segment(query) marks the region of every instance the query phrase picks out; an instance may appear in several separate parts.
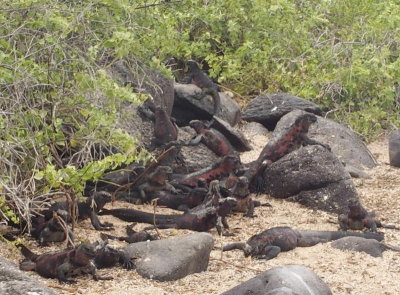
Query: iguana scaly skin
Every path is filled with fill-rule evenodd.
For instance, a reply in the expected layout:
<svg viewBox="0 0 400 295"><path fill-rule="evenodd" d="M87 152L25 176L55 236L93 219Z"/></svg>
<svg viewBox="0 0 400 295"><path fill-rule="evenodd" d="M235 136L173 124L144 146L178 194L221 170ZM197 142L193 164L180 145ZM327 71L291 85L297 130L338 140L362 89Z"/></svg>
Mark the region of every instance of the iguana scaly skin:
<svg viewBox="0 0 400 295"><path fill-rule="evenodd" d="M172 121L171 118L164 109L160 107L155 107L155 113L154 134L155 138L154 143L157 145L164 145L170 142L177 140L178 134L178 130L176 126Z"/></svg>
<svg viewBox="0 0 400 295"><path fill-rule="evenodd" d="M214 227L216 227L219 233L222 233L222 227L229 228L225 218L231 211L232 207L236 204L236 200L229 198L222 199L219 190L219 180L215 180L210 183L210 187L207 195L203 203L181 215L165 215L149 213L137 210L124 208L107 210L105 209L98 214L103 215L111 215L129 222L138 222L151 224L155 224L156 227L162 229L168 228L187 229L195 231L207 231Z"/></svg>
<svg viewBox="0 0 400 295"><path fill-rule="evenodd" d="M150 234L146 231L142 231L136 232L138 231L133 230L133 228L136 224L137 223L133 223L133 224L126 226L127 237L120 237L114 236L107 234L101 233L101 238L104 240L110 239L115 240L124 241L128 243L135 243L150 240L156 240L157 238L158 237Z"/></svg>
<svg viewBox="0 0 400 295"><path fill-rule="evenodd" d="M208 183L215 179L219 180L223 178L228 176L236 170L241 168L241 163L239 157L233 154L224 157L218 162L211 166L189 174L183 176L172 181L171 180L171 184L175 186L178 185L183 185L191 187L197 187L199 180L204 180Z"/></svg>
<svg viewBox="0 0 400 295"><path fill-rule="evenodd" d="M91 222L93 226L96 230L109 230L113 225L109 223L101 223L98 218L97 213L109 202L111 202L111 195L106 192L100 191L96 192L84 201L78 201L78 220L82 220L90 218ZM68 209L67 202L63 201L55 203L43 212L47 222L52 217L54 212L67 212L67 220L69 223L71 218L68 213Z"/></svg>
<svg viewBox="0 0 400 295"><path fill-rule="evenodd" d="M154 171L147 176L146 181L138 186L139 193L141 198L143 202L152 200L157 192L164 191L171 192L173 193L177 191L175 189L168 181L173 171L169 166L158 166Z"/></svg>
<svg viewBox="0 0 400 295"><path fill-rule="evenodd" d="M276 140L268 142L268 144L264 147L259 156L254 162L250 163L249 168L244 174L249 180L250 185L258 174L259 176L265 168L264 162L268 165L278 160L284 156L304 145L317 144L329 149L327 145L315 141L307 137L307 135L310 125L317 121L317 118L314 114L306 113L299 116L285 134Z"/></svg>
<svg viewBox="0 0 400 295"><path fill-rule="evenodd" d="M282 251L289 251L294 249L297 247L306 247L313 246L319 243L323 243L349 236L354 236L378 240L379 241L383 240L383 234L373 233L364 233L335 231L305 231L295 230L290 227L274 227L252 236L246 243L234 243L224 246L222 250L225 251L229 251L235 249L239 249L243 251L245 256L251 256L258 259L271 259L277 256Z"/></svg>
<svg viewBox="0 0 400 295"><path fill-rule="evenodd" d="M201 70L196 62L190 59L187 63L189 69L184 80L181 82L188 84L190 83L195 85L202 89L202 92L198 99L202 99L206 95L208 94L212 96L214 102L213 115L216 116L220 114L221 108L221 100L218 92L218 88L216 84L212 82L210 78Z"/></svg>
<svg viewBox="0 0 400 295"><path fill-rule="evenodd" d="M349 229L356 230L362 230L367 227L372 232L376 232L378 227L391 229L395 229L399 230L399 228L393 225L382 224L379 220L375 219L374 212L369 212L363 207L359 201L355 199L351 199L349 202L349 212L346 214L340 214L338 218L340 227L341 230L345 231Z"/></svg>
<svg viewBox="0 0 400 295"><path fill-rule="evenodd" d="M98 276L96 267L93 261L96 254L96 244L83 243L72 249L67 249L55 252L51 252L40 255L35 254L23 245L19 245L22 253L27 259L20 264L20 268L23 270L35 270L40 275L47 278L56 278L61 282L74 282L71 277L85 273L91 274L95 280L106 279L111 279L107 277L105 278Z"/></svg>
<svg viewBox="0 0 400 295"><path fill-rule="evenodd" d="M196 131L198 135L193 139L188 142L187 145L196 145L201 142L205 145L218 156L224 156L230 154L234 152L234 150L232 146L226 137L218 131L214 129L208 129L204 123L198 120L193 120L189 122L190 127L191 127Z"/></svg>

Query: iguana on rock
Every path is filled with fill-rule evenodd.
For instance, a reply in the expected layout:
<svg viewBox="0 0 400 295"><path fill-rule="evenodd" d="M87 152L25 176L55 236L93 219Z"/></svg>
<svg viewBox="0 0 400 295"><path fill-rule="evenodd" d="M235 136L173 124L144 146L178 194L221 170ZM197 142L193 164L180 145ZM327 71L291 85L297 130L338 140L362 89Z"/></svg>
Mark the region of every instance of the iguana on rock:
<svg viewBox="0 0 400 295"><path fill-rule="evenodd" d="M364 233L335 231L307 231L295 230L290 227L274 227L252 236L246 243L234 243L226 245L221 249L224 251L229 251L235 249L239 249L243 251L245 256L251 256L258 259L266 259L266 260L274 258L282 251L289 251L294 249L297 247L306 247L313 246L319 243L323 243L349 236L355 236L370 239L374 239L379 241L383 240L384 235L376 233Z"/></svg>
<svg viewBox="0 0 400 295"><path fill-rule="evenodd" d="M208 183L215 179L219 180L223 178L228 176L236 170L242 167L240 160L238 156L233 154L225 156L219 161L213 165L192 173L173 179L171 182L172 185L177 186L182 185L192 187L196 187L200 179L204 179Z"/></svg>
<svg viewBox="0 0 400 295"><path fill-rule="evenodd" d="M234 152L234 150L228 139L222 134L218 131L214 129L210 129L202 122L198 120L193 120L189 122L189 126L193 128L197 133L198 135L187 143L187 145L196 145L201 142L205 145L218 156L224 156L230 154Z"/></svg>
<svg viewBox="0 0 400 295"><path fill-rule="evenodd" d="M181 82L188 84L193 84L199 87L202 91L198 99L201 99L208 94L212 96L214 102L213 115L218 116L221 111L221 100L218 91L218 86L201 70L196 62L190 59L187 63L189 69L184 80Z"/></svg>
<svg viewBox="0 0 400 295"><path fill-rule="evenodd" d="M72 249L67 249L55 252L51 252L40 255L35 254L23 245L19 245L22 253L26 258L20 265L20 268L25 271L34 270L40 275L47 278L56 278L61 282L66 282L70 283L75 282L69 278L85 273L88 273L92 275L95 280L107 280L112 278L106 277L100 277L97 273L97 269L93 261L95 257L97 244L81 243L81 244Z"/></svg>
<svg viewBox="0 0 400 295"><path fill-rule="evenodd" d="M122 209L112 209L108 210L104 209L98 214L103 215L111 215L126 221L153 224L158 228L163 229L168 228L187 229L195 231L207 231L216 226L218 232L222 234L222 227L229 228L225 218L231 211L232 207L236 204L236 200L232 198L221 199L218 180L215 180L210 183L210 187L207 196L202 204L188 211L181 215L168 215L154 214L132 209L120 208Z"/></svg>
<svg viewBox="0 0 400 295"><path fill-rule="evenodd" d="M330 150L329 146L311 139L307 135L310 125L317 121L317 118L314 114L307 113L300 115L290 127L285 134L273 141L270 141L263 149L257 159L249 164L249 168L244 174L249 180L250 185L257 175L261 175L265 168L264 162L268 165L278 160L284 156L304 145L320 145ZM255 189L259 191L260 187Z"/></svg>
<svg viewBox="0 0 400 295"><path fill-rule="evenodd" d="M368 212L361 204L357 199L350 199L348 206L350 211L346 214L340 214L338 218L340 227L341 230L345 231L349 229L356 230L362 230L367 227L372 232L377 232L377 227L400 230L397 226L391 225L382 224L379 220L375 219L375 215L374 212Z"/></svg>
<svg viewBox="0 0 400 295"><path fill-rule="evenodd" d="M171 118L164 109L160 107L155 107L155 113L154 134L155 138L154 143L157 145L163 145L177 140L178 136L178 128L171 119Z"/></svg>

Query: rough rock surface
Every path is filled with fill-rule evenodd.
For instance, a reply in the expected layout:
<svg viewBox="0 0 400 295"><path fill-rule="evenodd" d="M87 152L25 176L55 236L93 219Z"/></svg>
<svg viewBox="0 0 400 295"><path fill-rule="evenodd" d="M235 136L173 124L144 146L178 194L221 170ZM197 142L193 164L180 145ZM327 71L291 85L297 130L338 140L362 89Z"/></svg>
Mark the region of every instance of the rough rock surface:
<svg viewBox="0 0 400 295"><path fill-rule="evenodd" d="M400 167L400 127L399 129L395 130L390 133L388 138L389 146L389 159L390 165L396 167Z"/></svg>
<svg viewBox="0 0 400 295"><path fill-rule="evenodd" d="M200 120L210 120L213 113L213 101L212 97L208 95L200 100L196 98L201 92L200 88L192 84L177 84L175 86L175 98L173 112L173 117L176 118L178 125L187 125L190 121L195 119ZM221 113L218 115L232 126L236 125L240 119L240 107L236 102L223 92L219 93L221 100Z"/></svg>
<svg viewBox="0 0 400 295"><path fill-rule="evenodd" d="M290 112L297 109L306 111L317 115L321 115L321 110L319 106L314 103L287 93L274 93L276 94L260 95L250 102L244 110L242 115L242 119L248 121L253 121L261 123L270 130L273 130L281 117Z"/></svg>
<svg viewBox="0 0 400 295"><path fill-rule="evenodd" d="M139 274L144 277L160 281L170 281L182 278L190 274L205 271L208 266L209 258L214 242L212 235L208 233L202 232L175 238L143 242L132 244L125 247L124 250L128 253L130 257L137 257L136 262L136 269Z"/></svg>
<svg viewBox="0 0 400 295"><path fill-rule="evenodd" d="M305 295L315 294L322 295L327 295L332 294L328 285L324 282L309 268L299 265L289 265L285 266L272 268L245 282L221 294L222 295L242 295L246 294L257 295L284 295L288 294Z"/></svg>
<svg viewBox="0 0 400 295"><path fill-rule="evenodd" d="M216 116L214 118L214 123L212 127L222 133L229 141L234 148L239 152L250 151L252 148L250 144L244 135L240 130L235 128L231 126L226 122L222 119Z"/></svg>
<svg viewBox="0 0 400 295"><path fill-rule="evenodd" d="M271 164L265 171L263 176L265 181L265 191L273 197L282 198L292 197L290 199L312 208L337 213L347 208L348 199L353 198L357 198L357 193L349 173L345 171L344 167L335 155L322 147L316 145L303 147L285 156L279 160Z"/></svg>
<svg viewBox="0 0 400 295"><path fill-rule="evenodd" d="M55 293L50 289L39 283L36 279L32 278L28 275L21 271L12 263L4 258L0 257L0 295L12 294L15 295L24 295L28 294L37 295L54 295Z"/></svg>
<svg viewBox="0 0 400 295"><path fill-rule="evenodd" d="M184 166L178 164L173 166L174 172L184 174L191 173L212 165L217 161L218 161L219 157L202 143L198 144L200 145L192 146L182 147L181 151L182 157L183 155ZM181 128L178 135L178 139L183 141L187 141L197 135L195 130L187 126Z"/></svg>
<svg viewBox="0 0 400 295"><path fill-rule="evenodd" d="M382 253L387 250L394 249L395 251L400 251L400 247L397 247L397 250L393 247L377 241L378 240L367 239L359 237L345 237L332 242L331 245L334 248L342 250L349 250L361 252L364 252L374 257L382 257Z"/></svg>

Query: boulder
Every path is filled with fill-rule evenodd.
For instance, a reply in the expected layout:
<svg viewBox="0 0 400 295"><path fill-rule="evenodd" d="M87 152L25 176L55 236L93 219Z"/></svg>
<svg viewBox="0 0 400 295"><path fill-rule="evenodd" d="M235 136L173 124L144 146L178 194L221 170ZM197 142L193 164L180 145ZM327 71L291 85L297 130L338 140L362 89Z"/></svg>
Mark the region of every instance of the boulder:
<svg viewBox="0 0 400 295"><path fill-rule="evenodd" d="M186 125L192 120L211 120L213 113L213 101L212 97L208 95L199 100L197 96L201 93L201 89L195 85L191 84L183 84L175 83L175 100L172 114L179 126ZM236 125L240 119L240 107L236 102L223 92L219 92L221 103L221 112L219 115L220 118L227 122L232 126Z"/></svg>
<svg viewBox="0 0 400 295"><path fill-rule="evenodd" d="M371 168L375 167L378 164L376 160L365 144L354 131L332 120L320 117L319 116L316 123L310 126L309 133L309 137L315 140L320 141L330 146L332 150L342 162L349 164L359 169L366 167Z"/></svg>
<svg viewBox="0 0 400 295"><path fill-rule="evenodd" d="M400 168L400 127L399 129L392 131L389 135L388 142L389 140L389 161L391 166L398 167Z"/></svg>
<svg viewBox="0 0 400 295"><path fill-rule="evenodd" d="M263 176L265 183L265 192L276 198L289 198L302 204L312 208L337 213L347 209L348 199L353 198L357 198L357 193L349 173L345 171L344 167L337 157L326 149L318 145L313 145L301 148L287 155L275 162L265 169Z"/></svg>
<svg viewBox="0 0 400 295"><path fill-rule="evenodd" d="M131 257L137 258L135 263L137 272L143 277L160 281L170 281L182 278L190 274L204 271L208 268L209 257L214 243L212 235L208 233L200 232L175 238L142 242L128 245L123 250Z"/></svg>
<svg viewBox="0 0 400 295"><path fill-rule="evenodd" d="M243 111L242 115L242 119L251 122L258 122L262 124L270 130L274 129L278 121L286 114L294 110L303 110L317 115L321 115L321 110L319 106L312 102L286 93L274 93L276 94L261 95L252 100Z"/></svg>
<svg viewBox="0 0 400 295"><path fill-rule="evenodd" d="M315 294L322 295L331 295L332 293L328 285L319 278L311 269L300 265L285 265L287 266L276 267L272 268L241 284L221 294L222 295L243 295L247 294L256 295L284 295L288 294L305 295Z"/></svg>
<svg viewBox="0 0 400 295"><path fill-rule="evenodd" d="M332 242L331 245L334 248L342 250L348 250L360 252L364 252L374 257L382 257L382 253L387 250L392 250L400 252L400 247L391 246L377 241L373 239L367 239L360 237L345 237Z"/></svg>
<svg viewBox="0 0 400 295"><path fill-rule="evenodd" d="M42 284L35 278L30 277L29 275L21 271L11 262L1 257L0 258L0 294L27 295L25 294L46 295L56 295L53 291Z"/></svg>
<svg viewBox="0 0 400 295"><path fill-rule="evenodd" d="M214 128L224 135L228 140L234 148L236 150L240 152L249 151L253 148L251 146L250 144L242 132L238 129L232 126L222 119L216 116L214 116L214 122L212 126Z"/></svg>
<svg viewBox="0 0 400 295"><path fill-rule="evenodd" d="M183 162L183 166L179 163L173 163L172 167L175 173L186 174L194 172L202 169L212 165L217 161L218 161L219 157L202 143L195 146L183 146L181 149L181 153ZM187 141L197 135L194 129L188 126L181 127L178 135L178 139L183 141Z"/></svg>

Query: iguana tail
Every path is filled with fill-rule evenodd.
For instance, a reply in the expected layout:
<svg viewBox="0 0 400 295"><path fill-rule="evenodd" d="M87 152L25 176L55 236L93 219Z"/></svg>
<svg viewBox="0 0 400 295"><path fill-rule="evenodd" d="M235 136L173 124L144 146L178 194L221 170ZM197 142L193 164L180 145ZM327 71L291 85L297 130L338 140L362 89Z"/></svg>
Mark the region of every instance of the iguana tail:
<svg viewBox="0 0 400 295"><path fill-rule="evenodd" d="M32 261L34 261L40 256L34 253L25 246L23 244L19 244L17 247L19 248L23 256L28 259Z"/></svg>
<svg viewBox="0 0 400 295"><path fill-rule="evenodd" d="M235 242L237 243L232 243L224 246L222 247L222 251L230 251L236 249L238 249L244 251L244 250L246 247L247 243L239 242Z"/></svg>

